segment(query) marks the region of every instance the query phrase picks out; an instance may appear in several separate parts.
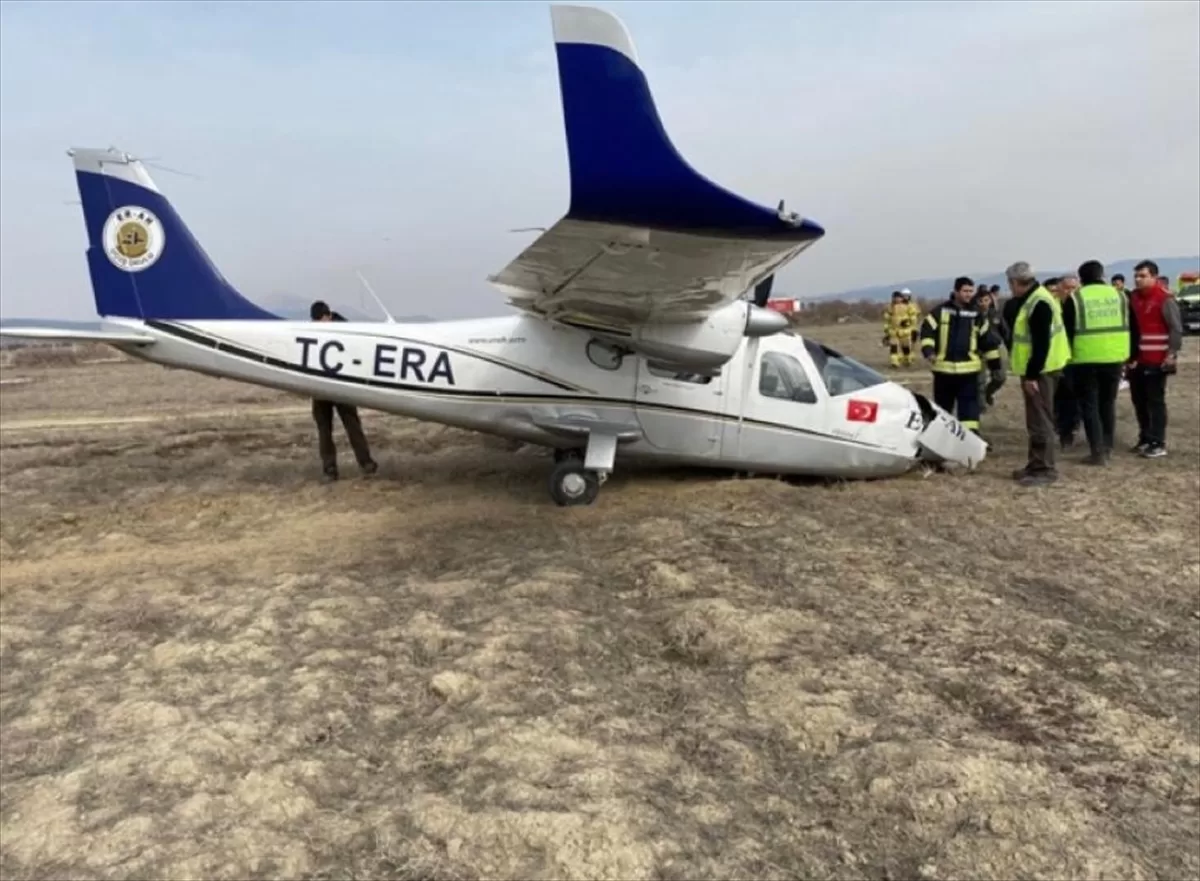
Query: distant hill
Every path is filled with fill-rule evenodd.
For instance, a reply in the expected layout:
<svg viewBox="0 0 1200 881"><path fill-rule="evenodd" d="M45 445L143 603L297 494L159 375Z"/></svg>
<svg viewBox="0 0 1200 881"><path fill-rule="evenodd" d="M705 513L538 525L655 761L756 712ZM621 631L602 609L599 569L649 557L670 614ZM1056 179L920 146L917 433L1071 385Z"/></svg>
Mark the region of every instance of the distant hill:
<svg viewBox="0 0 1200 881"><path fill-rule="evenodd" d="M948 295L952 288L955 275L942 278L913 279L834 293L822 294L809 299L816 301L839 300L850 302L862 300L875 301L887 301L893 291L908 287L919 299L938 299ZM1161 272L1173 281L1181 272L1200 269L1200 255L1188 257L1152 258L1159 266ZM998 284L1006 297L1008 295L1003 270L993 272L979 273L964 272L978 284ZM1123 273L1131 288L1134 266L1144 258L1116 261L1106 266L1107 275ZM1049 278L1077 268L1055 268L1037 269L1040 278ZM778 298L787 294L776 294Z"/></svg>

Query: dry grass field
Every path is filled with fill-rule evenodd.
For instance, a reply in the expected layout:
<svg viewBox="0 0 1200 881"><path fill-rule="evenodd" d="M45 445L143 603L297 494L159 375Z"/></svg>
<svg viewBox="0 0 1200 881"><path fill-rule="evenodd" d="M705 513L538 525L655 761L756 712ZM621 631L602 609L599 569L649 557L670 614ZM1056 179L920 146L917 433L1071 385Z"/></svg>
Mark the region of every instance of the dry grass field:
<svg viewBox="0 0 1200 881"><path fill-rule="evenodd" d="M381 473L359 481L338 427L345 480L320 486L313 428L305 400L138 363L6 367L0 417L0 752L0 877L9 878L571 879L805 878L1200 879L1200 370L1194 338L1171 388L1170 458L1146 462L1119 451L1110 470L1086 469L1068 452L1058 486L1022 491L1008 477L1024 456L1019 388L1011 381L984 426L997 449L977 473L830 486L620 469L592 508L556 509L546 495L549 456L455 431L364 412ZM881 365L875 324L821 328L814 336ZM1122 395L1120 446L1133 442L1131 409Z"/></svg>

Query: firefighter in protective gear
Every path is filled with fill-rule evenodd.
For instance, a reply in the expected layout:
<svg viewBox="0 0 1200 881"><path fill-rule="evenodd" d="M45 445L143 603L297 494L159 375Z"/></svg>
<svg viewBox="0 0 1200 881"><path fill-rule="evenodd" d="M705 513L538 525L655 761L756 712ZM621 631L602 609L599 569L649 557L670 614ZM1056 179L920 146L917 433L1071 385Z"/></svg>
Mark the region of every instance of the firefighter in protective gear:
<svg viewBox="0 0 1200 881"><path fill-rule="evenodd" d="M891 302L884 315L884 344L890 348L889 365L893 368L911 365L913 361L912 344L913 330L911 312L900 291L894 291Z"/></svg>
<svg viewBox="0 0 1200 881"><path fill-rule="evenodd" d="M1000 322L1000 313L995 302L995 296L986 285L981 285L977 290L974 301L976 309L987 318L991 330L994 336L1003 342L1003 333ZM981 415L987 412L994 404L996 394L1005 383L1006 376L1002 368L998 372L994 371L987 373L981 370L978 375L981 402L980 407Z"/></svg>
<svg viewBox="0 0 1200 881"><path fill-rule="evenodd" d="M919 304L914 301L913 293L909 289L903 288L901 293L908 307L911 325L911 332L910 336L911 346L914 351L919 348L919 337L921 317L921 310Z"/></svg>
<svg viewBox="0 0 1200 881"><path fill-rule="evenodd" d="M975 288L973 280L967 277L960 277L955 281L953 295L945 302L932 310L921 324L920 339L922 355L930 363L933 374L933 398L937 405L957 418L964 428L979 434L980 402L980 374L985 361L994 380L1002 374L999 339L989 320L973 303Z"/></svg>

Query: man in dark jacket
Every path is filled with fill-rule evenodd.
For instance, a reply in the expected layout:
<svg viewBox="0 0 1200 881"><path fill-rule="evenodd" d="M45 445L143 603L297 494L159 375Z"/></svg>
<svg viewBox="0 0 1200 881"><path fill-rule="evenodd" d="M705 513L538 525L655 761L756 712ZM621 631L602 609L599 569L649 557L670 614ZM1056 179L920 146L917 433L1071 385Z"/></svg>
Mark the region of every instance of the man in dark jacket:
<svg viewBox="0 0 1200 881"><path fill-rule="evenodd" d="M1065 450L1073 447L1078 433L1082 428L1082 408L1077 379L1073 367L1069 365L1063 370L1055 390L1054 409L1057 431L1061 448ZM1062 307L1064 323L1069 339L1073 339L1074 330L1073 293L1078 288L1078 277L1074 272L1065 276L1052 279L1045 284L1046 289L1058 299Z"/></svg>
<svg viewBox="0 0 1200 881"><path fill-rule="evenodd" d="M336 408L364 477L373 474L378 470L377 464L372 458L356 407L315 398L312 403L313 416L318 428L319 452L322 463L324 482L331 482L338 479L338 470L336 458L336 448L333 438L333 413ZM324 301L316 301L311 305L310 314L313 321L346 321L344 317L333 311Z"/></svg>
<svg viewBox="0 0 1200 881"><path fill-rule="evenodd" d="M1130 355L1129 302L1123 293L1105 282L1103 263L1090 259L1079 266L1080 289L1062 304L1064 326L1072 345L1072 360L1067 370L1075 387L1090 451L1085 463L1091 465L1106 465L1113 449L1115 432L1115 407L1122 370Z"/></svg>
<svg viewBox="0 0 1200 881"><path fill-rule="evenodd" d="M920 338L921 352L933 371L933 398L936 405L956 417L962 427L980 435L980 405L979 396L982 385L978 375L986 366L993 379L1001 374L1000 341L992 330L987 318L977 307L974 282L970 277L962 276L955 279L953 292L948 300L932 309L921 323Z"/></svg>

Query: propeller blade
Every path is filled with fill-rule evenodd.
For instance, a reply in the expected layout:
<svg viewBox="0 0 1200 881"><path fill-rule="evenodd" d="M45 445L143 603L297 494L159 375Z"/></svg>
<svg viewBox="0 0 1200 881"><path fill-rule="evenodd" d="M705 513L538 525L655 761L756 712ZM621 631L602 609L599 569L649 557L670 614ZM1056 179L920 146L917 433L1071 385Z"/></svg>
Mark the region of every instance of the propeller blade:
<svg viewBox="0 0 1200 881"><path fill-rule="evenodd" d="M753 301L754 305L760 307L764 307L769 298L773 285L774 273L765 279L756 286Z"/></svg>

